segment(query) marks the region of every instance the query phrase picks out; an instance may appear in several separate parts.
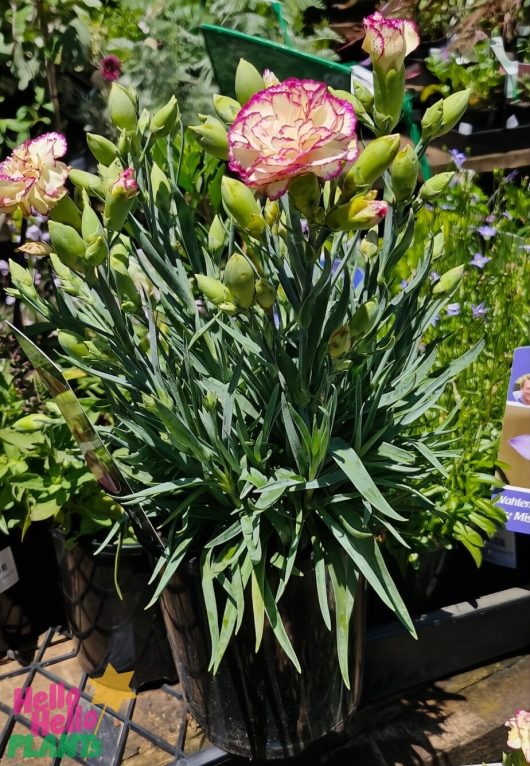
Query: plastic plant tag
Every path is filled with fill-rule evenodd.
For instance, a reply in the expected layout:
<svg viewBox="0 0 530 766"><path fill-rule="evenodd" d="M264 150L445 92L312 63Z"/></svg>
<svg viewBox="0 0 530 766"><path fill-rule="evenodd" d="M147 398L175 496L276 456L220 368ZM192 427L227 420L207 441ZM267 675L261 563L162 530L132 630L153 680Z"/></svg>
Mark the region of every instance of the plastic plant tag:
<svg viewBox="0 0 530 766"><path fill-rule="evenodd" d="M500 528L495 534L485 545L483 551L483 557L484 561L512 569L516 569L517 565L517 557L515 533Z"/></svg>
<svg viewBox="0 0 530 766"><path fill-rule="evenodd" d="M503 69L506 73L505 92L506 98L511 99L515 98L517 95L518 69L519 67L518 62L509 58L505 50L502 37L492 37L490 45L491 49L497 58Z"/></svg>
<svg viewBox="0 0 530 766"><path fill-rule="evenodd" d="M506 530L530 535L530 346L515 348L512 366L498 457L502 471L502 478L506 483L503 489L494 495L498 505L506 512L508 518Z"/></svg>
<svg viewBox="0 0 530 766"><path fill-rule="evenodd" d="M17 583L19 579L18 573L12 552L10 547L7 547L0 551L0 594L9 589L13 585Z"/></svg>
<svg viewBox="0 0 530 766"><path fill-rule="evenodd" d="M59 367L28 338L12 325L8 323L25 353L60 410L86 462L99 484L108 494L117 499L133 494L133 490L116 465L113 459L97 433ZM164 547L162 541L141 506L137 504L128 504L125 508L139 542L149 551L158 554Z"/></svg>

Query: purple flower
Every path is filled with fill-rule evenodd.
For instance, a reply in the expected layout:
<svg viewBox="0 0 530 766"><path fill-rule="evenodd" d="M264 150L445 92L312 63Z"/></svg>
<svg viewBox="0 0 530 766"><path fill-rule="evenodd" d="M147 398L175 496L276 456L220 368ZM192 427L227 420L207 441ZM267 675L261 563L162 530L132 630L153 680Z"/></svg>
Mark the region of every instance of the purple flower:
<svg viewBox="0 0 530 766"><path fill-rule="evenodd" d="M486 240L488 240L495 236L497 232L496 228L487 224L477 228L477 232Z"/></svg>
<svg viewBox="0 0 530 766"><path fill-rule="evenodd" d="M472 315L474 319L484 319L489 309L485 307L484 303L482 302L477 305L471 304Z"/></svg>
<svg viewBox="0 0 530 766"><path fill-rule="evenodd" d="M514 180L518 175L518 171L517 170L513 170L505 177L505 181L508 182L510 182Z"/></svg>
<svg viewBox="0 0 530 766"><path fill-rule="evenodd" d="M440 314L438 313L434 315L430 322L430 325L434 327L436 326L440 318Z"/></svg>
<svg viewBox="0 0 530 766"><path fill-rule="evenodd" d="M485 219L488 224L494 223L496 219L495 215L494 214L490 214Z"/></svg>
<svg viewBox="0 0 530 766"><path fill-rule="evenodd" d="M482 270L486 264L492 259L488 257L479 252L476 252L472 259L469 263L474 266Z"/></svg>
<svg viewBox="0 0 530 766"><path fill-rule="evenodd" d="M430 279L432 283L435 283L439 281L440 279L440 274L437 272L433 270L430 274Z"/></svg>
<svg viewBox="0 0 530 766"><path fill-rule="evenodd" d="M15 297L10 295L5 297L5 304L8 306L13 305L15 302Z"/></svg>
<svg viewBox="0 0 530 766"><path fill-rule="evenodd" d="M448 304L446 308L447 314L449 316L459 316L461 312L461 307L459 303L451 303L453 304Z"/></svg>
<svg viewBox="0 0 530 766"><path fill-rule="evenodd" d="M400 285L403 290L407 287L408 283L408 280L406 279L402 279L400 283Z"/></svg>
<svg viewBox="0 0 530 766"><path fill-rule="evenodd" d="M456 149L452 149L450 152L454 163L457 169L461 169L467 158L465 154L461 152Z"/></svg>
<svg viewBox="0 0 530 766"><path fill-rule="evenodd" d="M41 231L38 225L33 224L28 226L26 232L26 238L31 241L38 242L41 238Z"/></svg>
<svg viewBox="0 0 530 766"><path fill-rule="evenodd" d="M5 276L9 273L9 266L8 262L4 259L0 259L0 275Z"/></svg>
<svg viewBox="0 0 530 766"><path fill-rule="evenodd" d="M502 216L508 220L512 220L512 215L508 212L510 211L504 211Z"/></svg>

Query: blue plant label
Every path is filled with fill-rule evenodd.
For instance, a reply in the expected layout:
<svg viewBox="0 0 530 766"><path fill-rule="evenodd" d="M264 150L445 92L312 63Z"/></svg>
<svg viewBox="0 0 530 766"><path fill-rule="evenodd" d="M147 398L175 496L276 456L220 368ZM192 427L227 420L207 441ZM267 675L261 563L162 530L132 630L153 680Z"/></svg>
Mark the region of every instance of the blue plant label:
<svg viewBox="0 0 530 766"><path fill-rule="evenodd" d="M11 547L7 547L0 551L0 594L18 582L19 578Z"/></svg>
<svg viewBox="0 0 530 766"><path fill-rule="evenodd" d="M506 512L508 519L506 525L507 531L530 534L530 346L515 348L508 391L499 451L500 474L506 485L495 494L497 504Z"/></svg>

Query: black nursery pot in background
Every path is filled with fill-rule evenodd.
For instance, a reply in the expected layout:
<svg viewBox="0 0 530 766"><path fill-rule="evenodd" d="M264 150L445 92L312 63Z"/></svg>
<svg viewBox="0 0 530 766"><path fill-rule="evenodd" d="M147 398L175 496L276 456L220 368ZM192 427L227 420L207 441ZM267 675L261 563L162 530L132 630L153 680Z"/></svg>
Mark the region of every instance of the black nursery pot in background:
<svg viewBox="0 0 530 766"><path fill-rule="evenodd" d="M117 594L114 579L114 551L105 550L94 556L97 546L92 540L78 541L73 547L67 546L63 535L55 529L54 542L59 566L68 625L78 646L78 658L85 672L96 677L102 674L109 663L119 672L134 671L132 684L135 689L176 680L176 672L159 604L144 610L152 595L152 588L147 584L152 570L146 553L138 546L123 546L119 557L118 580L124 599Z"/></svg>
<svg viewBox="0 0 530 766"><path fill-rule="evenodd" d="M0 534L0 551L11 550L18 576L18 581L0 593L0 653L9 649L23 652L29 650L34 646L36 637L50 627L64 624L64 613L59 574L49 527L45 522L31 524L22 541L21 529L12 529L8 535Z"/></svg>
<svg viewBox="0 0 530 766"><path fill-rule="evenodd" d="M298 672L277 642L266 619L260 650L255 653L255 632L251 604L247 603L241 629L230 641L216 674L208 671L211 646L198 567L190 563L179 568L162 594L161 604L180 679L190 711L212 743L232 753L261 760L295 756L326 734L339 728L342 721L357 708L360 698L364 645L364 583L359 586L350 627L350 690L345 687L340 672L334 630L328 631L322 618L313 571L309 567L302 577L292 577L278 605L287 633L299 660L302 672ZM335 624L334 602L331 596L329 602L332 626Z"/></svg>

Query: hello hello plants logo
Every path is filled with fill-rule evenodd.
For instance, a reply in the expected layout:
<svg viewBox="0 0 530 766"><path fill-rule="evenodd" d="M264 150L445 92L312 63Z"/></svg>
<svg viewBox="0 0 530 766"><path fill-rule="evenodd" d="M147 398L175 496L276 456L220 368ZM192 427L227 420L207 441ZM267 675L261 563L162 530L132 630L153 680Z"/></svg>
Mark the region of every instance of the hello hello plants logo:
<svg viewBox="0 0 530 766"><path fill-rule="evenodd" d="M102 676L89 682L93 688L92 705L102 705L100 712L92 708L86 710L81 707L81 690L75 687L67 688L61 683L51 683L47 690L34 691L31 687L14 689L13 708L15 714L23 716L30 721L30 731L26 734L13 734L10 738L7 749L7 757L41 757L52 758L60 756L90 758L96 758L102 755L102 742L97 734L107 708L117 712L124 701L137 697L130 687L133 671L118 673L110 663Z"/></svg>

